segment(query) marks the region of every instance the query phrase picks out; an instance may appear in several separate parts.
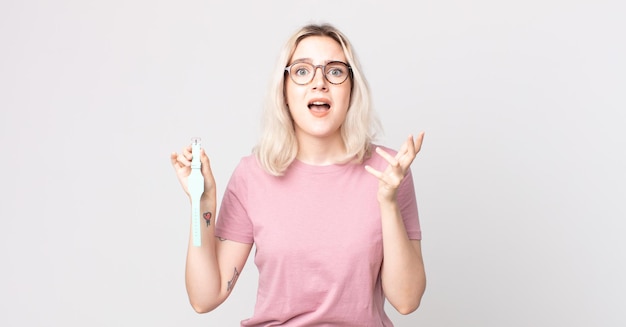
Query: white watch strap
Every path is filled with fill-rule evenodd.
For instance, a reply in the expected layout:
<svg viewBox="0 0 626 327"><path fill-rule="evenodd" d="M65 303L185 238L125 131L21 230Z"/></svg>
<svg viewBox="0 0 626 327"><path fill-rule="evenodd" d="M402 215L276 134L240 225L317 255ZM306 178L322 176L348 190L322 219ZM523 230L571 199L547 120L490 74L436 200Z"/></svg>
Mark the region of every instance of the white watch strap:
<svg viewBox="0 0 626 327"><path fill-rule="evenodd" d="M204 190L204 178L201 172L200 152L201 144L201 138L196 137L192 139L192 153L191 172L188 178L189 191L191 196L192 208L192 215L191 219L192 227L192 233L193 245L197 247L201 246L200 217L200 200Z"/></svg>

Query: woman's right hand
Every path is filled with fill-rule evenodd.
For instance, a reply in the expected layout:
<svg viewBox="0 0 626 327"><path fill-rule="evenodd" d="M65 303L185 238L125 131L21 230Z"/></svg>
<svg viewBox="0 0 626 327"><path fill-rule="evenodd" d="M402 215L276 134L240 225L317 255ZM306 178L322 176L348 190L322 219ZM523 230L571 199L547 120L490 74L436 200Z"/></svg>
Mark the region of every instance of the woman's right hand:
<svg viewBox="0 0 626 327"><path fill-rule="evenodd" d="M178 179L186 194L190 197L188 182L188 178L191 172L192 150L191 144L183 149L181 153L179 154L175 152L171 153L170 158ZM204 198L215 192L215 182L210 165L210 161L203 148L200 149L201 172L204 178L204 192L202 196Z"/></svg>

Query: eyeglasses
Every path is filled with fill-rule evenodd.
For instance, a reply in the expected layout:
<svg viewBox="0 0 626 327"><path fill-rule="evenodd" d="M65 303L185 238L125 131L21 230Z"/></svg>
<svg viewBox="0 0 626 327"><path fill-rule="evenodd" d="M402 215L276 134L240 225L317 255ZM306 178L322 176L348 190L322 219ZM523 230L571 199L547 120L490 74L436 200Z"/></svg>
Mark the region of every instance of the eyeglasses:
<svg viewBox="0 0 626 327"><path fill-rule="evenodd" d="M299 85L305 85L311 82L314 78L318 68L322 69L325 78L329 83L337 85L338 84L343 84L351 74L351 67L346 63L339 61L332 61L322 65L315 65L305 62L295 62L284 69L289 73L289 74L293 82Z"/></svg>

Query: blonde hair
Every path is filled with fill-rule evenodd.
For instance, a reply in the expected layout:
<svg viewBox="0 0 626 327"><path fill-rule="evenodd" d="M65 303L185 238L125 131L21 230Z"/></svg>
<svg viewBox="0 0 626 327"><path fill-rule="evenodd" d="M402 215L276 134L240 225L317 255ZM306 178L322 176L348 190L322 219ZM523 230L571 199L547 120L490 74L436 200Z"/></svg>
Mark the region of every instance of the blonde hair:
<svg viewBox="0 0 626 327"><path fill-rule="evenodd" d="M287 74L284 69L288 64L300 41L311 36L325 36L331 38L340 44L352 70L352 85L350 103L345 120L341 127L341 134L348 156L360 162L370 154L369 148L377 133L382 130L380 124L371 107L371 101L368 83L362 73L360 64L351 44L344 34L330 24L310 24L302 27L288 39L281 52L271 81L264 108L260 139L253 151L262 167L269 173L276 176L281 176L295 159L298 152L298 143L296 138L292 119L285 101L284 88Z"/></svg>

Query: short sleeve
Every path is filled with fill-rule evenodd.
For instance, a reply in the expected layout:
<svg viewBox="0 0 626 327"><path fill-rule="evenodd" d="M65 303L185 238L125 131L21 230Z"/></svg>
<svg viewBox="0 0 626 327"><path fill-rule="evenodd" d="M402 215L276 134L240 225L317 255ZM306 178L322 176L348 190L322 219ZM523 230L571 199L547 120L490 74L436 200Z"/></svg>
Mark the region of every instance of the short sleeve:
<svg viewBox="0 0 626 327"><path fill-rule="evenodd" d="M253 226L251 222L246 208L247 202L247 193L246 170L244 161L240 161L239 165L235 169L227 185L222 201L216 223L215 234L218 237L238 242L251 244L254 243Z"/></svg>

